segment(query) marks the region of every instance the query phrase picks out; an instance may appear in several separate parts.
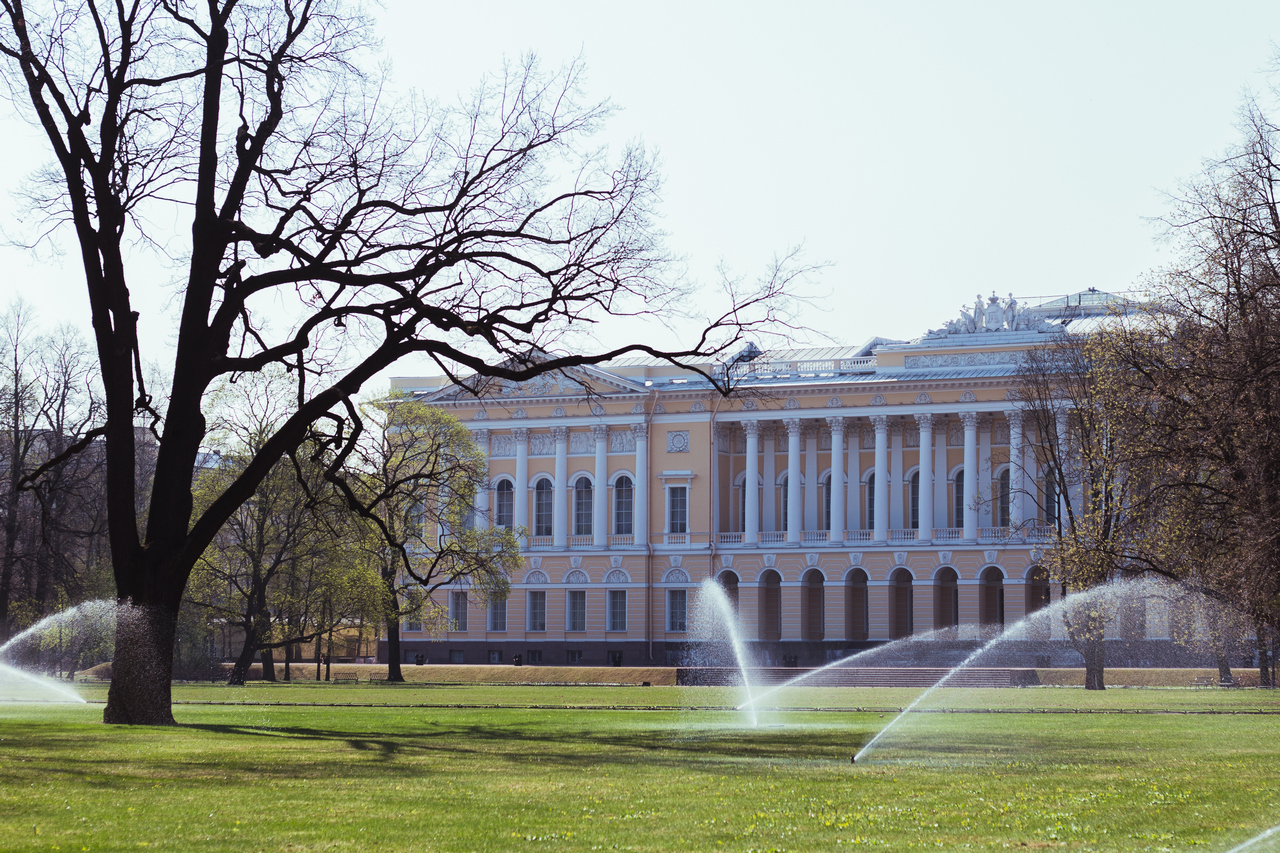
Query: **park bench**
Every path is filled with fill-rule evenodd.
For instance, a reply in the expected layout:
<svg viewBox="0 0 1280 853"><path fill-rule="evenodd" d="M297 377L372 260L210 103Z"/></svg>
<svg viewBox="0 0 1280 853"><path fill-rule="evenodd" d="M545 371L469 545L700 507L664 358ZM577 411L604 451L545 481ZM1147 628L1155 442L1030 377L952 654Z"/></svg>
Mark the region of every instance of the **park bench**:
<svg viewBox="0 0 1280 853"><path fill-rule="evenodd" d="M337 684L355 684L359 681L358 676L351 675L349 676L332 676L330 679L330 683Z"/></svg>
<svg viewBox="0 0 1280 853"><path fill-rule="evenodd" d="M1208 687L1215 686L1216 682L1212 676L1196 676L1191 683L1191 686L1196 687Z"/></svg>

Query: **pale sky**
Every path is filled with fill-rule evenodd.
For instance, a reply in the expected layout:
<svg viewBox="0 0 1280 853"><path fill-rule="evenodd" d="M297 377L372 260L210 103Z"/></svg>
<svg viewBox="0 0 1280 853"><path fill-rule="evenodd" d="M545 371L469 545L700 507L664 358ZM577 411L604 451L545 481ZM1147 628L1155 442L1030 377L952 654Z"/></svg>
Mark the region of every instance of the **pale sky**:
<svg viewBox="0 0 1280 853"><path fill-rule="evenodd" d="M857 344L874 335L909 339L940 325L979 292L1033 298L1085 289L1126 290L1162 261L1158 229L1147 220L1166 211L1165 195L1236 139L1235 119L1247 91L1268 95L1280 26L1280 5L1273 2L871 3L446 3L388 0L379 17L395 86L448 100L508 60L532 50L552 67L582 56L590 98L611 100L620 110L603 139L615 146L634 138L659 151L664 168L663 226L695 277L709 282L719 261L746 276L762 272L772 255L802 241L809 261L829 263L815 290L826 295L804 310L800 319L836 343ZM59 258L2 248L3 292L23 294L47 321L71 320L89 329L83 287L73 251ZM149 358L163 358L173 321L162 269L139 267L130 283L142 309ZM0 128L6 139L0 219L20 215L10 193L43 158L6 103ZM392 373L412 374L418 366L406 363Z"/></svg>

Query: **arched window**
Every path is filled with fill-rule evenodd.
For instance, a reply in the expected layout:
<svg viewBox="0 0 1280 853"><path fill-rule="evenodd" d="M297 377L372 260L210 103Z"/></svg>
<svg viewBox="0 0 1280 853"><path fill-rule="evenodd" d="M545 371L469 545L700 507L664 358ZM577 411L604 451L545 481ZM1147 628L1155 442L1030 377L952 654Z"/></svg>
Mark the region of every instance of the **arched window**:
<svg viewBox="0 0 1280 853"><path fill-rule="evenodd" d="M497 484L495 506L495 526L510 529L514 526L514 489L510 480L502 480Z"/></svg>
<svg viewBox="0 0 1280 853"><path fill-rule="evenodd" d="M585 476L579 478L574 485L574 534L579 536L592 535L593 531L593 489L591 481Z"/></svg>
<svg viewBox="0 0 1280 853"><path fill-rule="evenodd" d="M867 522L866 529L875 529L875 474L870 474L867 479L866 492Z"/></svg>
<svg viewBox="0 0 1280 853"><path fill-rule="evenodd" d="M553 503L554 499L552 482L544 477L536 483L534 491L534 536L552 536Z"/></svg>
<svg viewBox="0 0 1280 853"><path fill-rule="evenodd" d="M1007 467L998 477L998 498L996 527L1008 527L1010 523L1011 490L1011 478L1010 471Z"/></svg>
<svg viewBox="0 0 1280 853"><path fill-rule="evenodd" d="M620 535L633 535L634 495L632 480L626 476L619 476L615 482L614 487L614 533Z"/></svg>
<svg viewBox="0 0 1280 853"><path fill-rule="evenodd" d="M909 487L909 527L915 529L919 527L920 523L919 515L920 493L920 472L916 471L910 478Z"/></svg>
<svg viewBox="0 0 1280 853"><path fill-rule="evenodd" d="M964 526L965 511L964 486L964 478L965 472L961 470L956 473L954 481L954 493L953 497L954 515L953 527L959 528Z"/></svg>

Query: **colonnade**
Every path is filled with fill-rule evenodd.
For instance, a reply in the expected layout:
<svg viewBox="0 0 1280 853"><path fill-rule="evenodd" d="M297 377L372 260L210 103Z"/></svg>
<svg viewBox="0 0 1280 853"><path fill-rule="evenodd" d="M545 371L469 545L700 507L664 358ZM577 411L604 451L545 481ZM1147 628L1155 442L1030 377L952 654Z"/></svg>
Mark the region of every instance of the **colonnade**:
<svg viewBox="0 0 1280 853"><path fill-rule="evenodd" d="M912 415L919 438L919 488L914 541L928 545L934 537L935 488L944 488L948 477L946 436L935 444L934 431L945 422L931 411ZM857 458L860 448L846 454L846 436L855 419L838 416L824 419L831 438L831 500L828 542L844 543L846 513L857 519L860 514L861 479L857 464L847 465L846 456ZM773 425L762 418L738 421L745 435L745 484L765 483L763 508L759 488L745 488L743 547L757 546L761 543L760 516L773 517L771 485L775 477L773 454L765 450L761 472L761 437ZM786 543L796 545L803 541L805 506L816 504L816 478L811 475L802 490L802 478L791 473L800 471L805 423L799 418L780 419L787 440ZM887 545L890 540L890 415L877 413L868 418L874 429L873 529L871 545ZM976 543L979 536L978 488L980 412L962 412L957 415L963 426L963 519L961 536L964 543ZM1010 494L1019 495L1023 492L1024 448L1021 409L1003 411L1010 427L1010 459L1019 461L1010 468ZM1010 501L1010 527L1020 526L1023 520L1022 500ZM1058 421L1060 441L1065 448L1067 419L1063 415ZM849 470L843 487L835 474Z"/></svg>

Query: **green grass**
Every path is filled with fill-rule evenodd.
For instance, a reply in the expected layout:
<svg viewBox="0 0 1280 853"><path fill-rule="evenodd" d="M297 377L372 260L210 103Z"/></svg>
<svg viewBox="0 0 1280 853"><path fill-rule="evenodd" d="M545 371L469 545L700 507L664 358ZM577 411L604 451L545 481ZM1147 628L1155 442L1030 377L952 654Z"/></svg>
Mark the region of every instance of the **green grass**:
<svg viewBox="0 0 1280 853"><path fill-rule="evenodd" d="M743 728L739 713L664 708L722 706L734 697L724 690L653 687L503 687L257 686L241 688L177 685L176 728L136 729L100 725L101 705L0 705L0 850L409 850L904 850L908 849L1225 850L1280 821L1280 715L1230 713L1280 709L1271 692L1210 690L1115 690L1096 695L1070 689L939 691L942 705L979 710L1204 710L1211 714L1055 713L912 714L857 766L848 758L917 693L905 690L796 690L777 696L792 706L885 708L883 712L770 710L756 729ZM331 707L326 702L397 703L383 707ZM412 707L497 704L577 707Z"/></svg>

